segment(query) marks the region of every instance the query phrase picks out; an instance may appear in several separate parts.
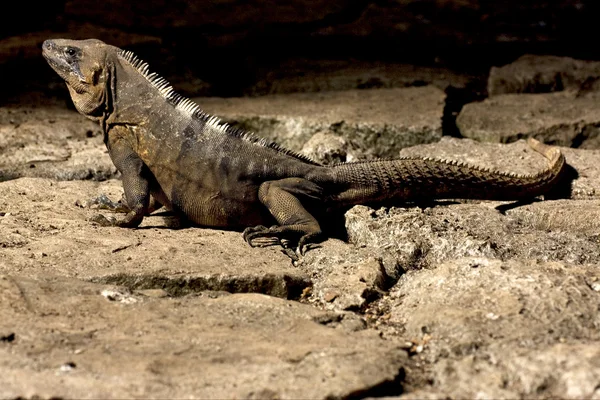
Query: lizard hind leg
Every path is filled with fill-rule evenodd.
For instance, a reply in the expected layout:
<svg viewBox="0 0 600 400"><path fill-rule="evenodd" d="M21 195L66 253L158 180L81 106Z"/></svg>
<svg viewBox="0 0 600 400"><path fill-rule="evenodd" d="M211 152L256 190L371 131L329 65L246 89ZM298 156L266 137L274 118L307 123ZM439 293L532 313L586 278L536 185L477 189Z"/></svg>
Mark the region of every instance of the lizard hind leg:
<svg viewBox="0 0 600 400"><path fill-rule="evenodd" d="M302 178L286 178L281 180L264 182L259 188L259 199L267 208L278 224L269 228L262 226L247 228L244 232L243 237L251 246L260 245L256 242L261 238L272 238L277 239L271 244L277 244L284 240L288 240L297 244L299 253L303 254L310 244L318 241L322 233L319 223L305 208L300 200L313 201L322 201L322 188L316 184Z"/></svg>

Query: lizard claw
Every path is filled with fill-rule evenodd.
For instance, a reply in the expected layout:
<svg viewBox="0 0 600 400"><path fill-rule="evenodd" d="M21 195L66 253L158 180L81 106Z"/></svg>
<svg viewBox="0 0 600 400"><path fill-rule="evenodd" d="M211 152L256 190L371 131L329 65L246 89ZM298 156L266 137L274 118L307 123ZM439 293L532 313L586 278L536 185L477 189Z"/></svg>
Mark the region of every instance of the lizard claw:
<svg viewBox="0 0 600 400"><path fill-rule="evenodd" d="M269 228L260 225L258 226L246 228L243 233L244 240L252 247L265 247L277 245L282 246L282 252L295 262L299 260L300 253L298 251L294 251L289 245L289 240L279 237L277 231L280 227L276 225Z"/></svg>
<svg viewBox="0 0 600 400"><path fill-rule="evenodd" d="M110 211L122 213L126 213L130 211L129 207L126 204L122 199L116 202L113 201L104 194L102 194L95 198L88 201L87 206L91 208L110 210Z"/></svg>
<svg viewBox="0 0 600 400"><path fill-rule="evenodd" d="M281 251L287 256L294 262L300 261L299 260L300 258L296 251L288 247L286 247L284 246Z"/></svg>
<svg viewBox="0 0 600 400"><path fill-rule="evenodd" d="M94 222L101 226L107 227L108 226L115 226L117 220L113 217L105 217L104 215L98 214L93 216L90 219L91 222Z"/></svg>
<svg viewBox="0 0 600 400"><path fill-rule="evenodd" d="M318 233L310 233L303 236L302 236L298 242L297 252L300 255L304 256L308 250L318 247L314 242L314 240L318 238L321 234L320 232Z"/></svg>
<svg viewBox="0 0 600 400"><path fill-rule="evenodd" d="M271 229L261 225L246 228L243 232L243 239L252 247L266 247L276 245L282 245L281 240L273 235L271 232Z"/></svg>
<svg viewBox="0 0 600 400"><path fill-rule="evenodd" d="M256 236L255 234L258 233L262 232L267 229L267 228L261 225L257 225L259 226L245 228L243 232L243 238L251 247L255 247L252 241Z"/></svg>
<svg viewBox="0 0 600 400"><path fill-rule="evenodd" d="M280 237L283 233L281 227L276 225L269 228L260 225L258 226L246 228L243 233L244 240L252 247L263 247L275 245L280 245L283 249L284 253L294 261L298 261L300 256L304 256L306 252L314 247L314 242L321 234L321 232L314 232L303 235L298 242L296 252L290 248L287 240Z"/></svg>

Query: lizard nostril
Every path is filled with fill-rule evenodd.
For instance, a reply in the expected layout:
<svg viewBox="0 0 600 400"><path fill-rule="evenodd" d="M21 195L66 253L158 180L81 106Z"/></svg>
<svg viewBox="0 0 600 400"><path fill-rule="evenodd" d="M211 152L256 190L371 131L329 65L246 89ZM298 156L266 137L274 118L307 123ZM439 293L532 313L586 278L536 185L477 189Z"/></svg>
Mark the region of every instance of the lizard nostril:
<svg viewBox="0 0 600 400"><path fill-rule="evenodd" d="M50 50L53 46L53 42L50 40L45 40L42 45L42 48L46 50Z"/></svg>

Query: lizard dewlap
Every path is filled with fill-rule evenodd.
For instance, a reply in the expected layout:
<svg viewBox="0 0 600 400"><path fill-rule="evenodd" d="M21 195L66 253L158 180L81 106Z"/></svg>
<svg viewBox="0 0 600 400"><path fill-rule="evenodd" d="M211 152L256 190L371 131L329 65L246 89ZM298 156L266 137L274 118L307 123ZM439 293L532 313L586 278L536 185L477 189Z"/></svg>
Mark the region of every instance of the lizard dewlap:
<svg viewBox="0 0 600 400"><path fill-rule="evenodd" d="M132 53L93 39L80 41L57 39L44 41L43 54L49 64L65 81L75 106L80 113L100 123L111 159L122 175L125 196L129 211L122 220L98 219L101 224L135 228L149 212L162 205L195 224L208 227L244 229L244 237L250 245L261 245L261 238L272 238L276 244L282 239L291 240L302 251L306 245L321 239L322 229L315 215L322 215L324 210L342 209L352 205L394 201L405 202L450 198L513 200L531 198L544 194L555 185L564 166L564 157L558 149L530 139L529 145L550 160L548 167L535 174L521 175L486 169L458 162L425 158L406 158L348 163L325 166L245 131L233 128L201 110L194 102L174 92L171 86Z"/></svg>

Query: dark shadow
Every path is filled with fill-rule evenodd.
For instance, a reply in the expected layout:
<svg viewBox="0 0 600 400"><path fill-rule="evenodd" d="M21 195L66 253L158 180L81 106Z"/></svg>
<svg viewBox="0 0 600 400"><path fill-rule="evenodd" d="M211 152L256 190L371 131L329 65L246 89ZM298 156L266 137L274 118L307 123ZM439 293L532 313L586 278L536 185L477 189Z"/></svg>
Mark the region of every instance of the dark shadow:
<svg viewBox="0 0 600 400"><path fill-rule="evenodd" d="M540 199L532 198L533 199L520 200L505 204L502 204L494 208L502 214L505 215L507 211L526 205L542 201Z"/></svg>
<svg viewBox="0 0 600 400"><path fill-rule="evenodd" d="M571 198L573 187L573 181L579 177L579 175L575 168L568 164L566 164L561 174L557 183L549 192L544 195L544 199L546 200L567 199Z"/></svg>
<svg viewBox="0 0 600 400"><path fill-rule="evenodd" d="M406 372L404 368L400 368L396 376L391 380L387 380L370 388L359 390L353 393L351 393L344 399L349 400L357 400L367 398L396 397L404 393L404 383L406 379Z"/></svg>
<svg viewBox="0 0 600 400"><path fill-rule="evenodd" d="M460 112L465 104L481 101L486 97L487 93L485 77L476 77L463 88L459 88L449 85L445 90L446 98L442 118L442 132L444 136L462 138L461 132L456 124L456 120Z"/></svg>

